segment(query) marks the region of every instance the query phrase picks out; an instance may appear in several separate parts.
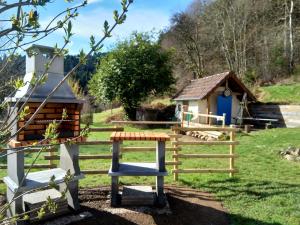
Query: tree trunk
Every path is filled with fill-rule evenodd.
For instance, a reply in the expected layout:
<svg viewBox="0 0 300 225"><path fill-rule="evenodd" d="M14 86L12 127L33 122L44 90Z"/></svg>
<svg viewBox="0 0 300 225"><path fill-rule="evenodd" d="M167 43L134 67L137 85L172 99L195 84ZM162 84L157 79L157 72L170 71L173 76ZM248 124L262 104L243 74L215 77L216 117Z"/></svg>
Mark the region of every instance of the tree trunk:
<svg viewBox="0 0 300 225"><path fill-rule="evenodd" d="M292 16L293 12L294 4L293 0L291 0L290 3L289 20L289 35L290 47L289 64L289 70L290 74L293 73L294 65L294 54L293 37L293 31Z"/></svg>
<svg viewBox="0 0 300 225"><path fill-rule="evenodd" d="M283 37L283 44L284 46L283 55L285 59L287 56L287 25L288 9L288 5L287 0L285 0L284 5L284 22Z"/></svg>

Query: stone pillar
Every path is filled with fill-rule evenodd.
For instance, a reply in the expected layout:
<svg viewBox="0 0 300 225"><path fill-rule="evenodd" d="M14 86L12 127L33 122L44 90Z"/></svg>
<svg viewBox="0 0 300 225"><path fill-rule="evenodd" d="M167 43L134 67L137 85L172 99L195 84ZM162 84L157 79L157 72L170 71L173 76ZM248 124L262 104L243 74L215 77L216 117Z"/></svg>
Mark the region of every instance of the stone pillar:
<svg viewBox="0 0 300 225"><path fill-rule="evenodd" d="M16 198L23 193L19 192L15 193L8 187L7 186L7 191L6 196L7 194L7 200L8 204L13 198L15 198L10 205L10 206L7 210L7 216L10 217L20 214L24 213L23 203L23 199L22 197ZM23 225L27 223L24 221L18 221L14 224L17 225Z"/></svg>
<svg viewBox="0 0 300 225"><path fill-rule="evenodd" d="M113 141L112 156L112 172L117 172L119 169L119 158L120 146L120 142L118 141Z"/></svg>
<svg viewBox="0 0 300 225"><path fill-rule="evenodd" d="M156 152L156 160L157 168L159 171L160 172L164 172L166 171L165 164L165 142L163 141L157 141Z"/></svg>
<svg viewBox="0 0 300 225"><path fill-rule="evenodd" d="M117 176L112 176L111 179L111 206L117 206L119 203L118 193L119 191L119 177ZM112 155L112 164L111 169L112 167L112 172L117 172L119 169L119 161L120 147L120 143L119 141L115 141L113 142Z"/></svg>
<svg viewBox="0 0 300 225"><path fill-rule="evenodd" d="M115 207L115 206L119 205L120 201L119 203L119 192L118 194L119 190L119 177L117 176L112 176L111 179L111 206Z"/></svg>
<svg viewBox="0 0 300 225"><path fill-rule="evenodd" d="M24 186L26 182L25 183L25 179L23 182L24 175L24 151L12 150L7 150L8 155L7 156L7 173L9 178L19 187ZM16 215L24 212L23 205L23 199L24 198L20 197L15 200L12 203L7 211L7 216L14 216ZM16 197L22 194L19 192L14 193L8 185L6 194L7 196L7 201L10 202L14 197ZM20 220L17 224L23 224Z"/></svg>
<svg viewBox="0 0 300 225"><path fill-rule="evenodd" d="M24 172L24 151L12 150L7 150L7 172L9 177L19 186L23 186L25 185L25 181L21 184L22 181L25 175Z"/></svg>
<svg viewBox="0 0 300 225"><path fill-rule="evenodd" d="M160 206L164 206L165 204L164 187L164 177L162 176L157 176L156 179L156 190L157 200L157 204Z"/></svg>
<svg viewBox="0 0 300 225"><path fill-rule="evenodd" d="M166 171L165 164L165 142L163 141L157 141L156 152L156 160L157 168L159 171L160 172L164 172ZM162 176L157 176L156 179L156 187L157 201L158 205L164 206L163 205L165 204L164 187L164 177Z"/></svg>
<svg viewBox="0 0 300 225"><path fill-rule="evenodd" d="M70 170L71 174L75 176L79 176L80 174L79 159L79 146L76 144L61 144L60 147L60 168L66 171ZM60 191L64 191L67 187L68 189L67 193L66 195L68 203L68 205L74 209L75 210L79 210L80 206L78 198L78 180L74 180L76 181L71 181L67 184L63 183L59 185L60 189Z"/></svg>

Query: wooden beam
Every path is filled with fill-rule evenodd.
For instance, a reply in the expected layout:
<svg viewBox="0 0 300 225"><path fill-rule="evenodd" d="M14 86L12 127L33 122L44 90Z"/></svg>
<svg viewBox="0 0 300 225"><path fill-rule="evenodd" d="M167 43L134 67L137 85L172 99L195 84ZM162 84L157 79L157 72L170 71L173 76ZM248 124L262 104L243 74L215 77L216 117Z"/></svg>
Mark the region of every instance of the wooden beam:
<svg viewBox="0 0 300 225"><path fill-rule="evenodd" d="M230 158L229 161L229 165L230 169L234 169L234 158ZM235 139L235 133L236 132L232 131L230 133L230 141L234 141ZM236 153L235 152L235 147L234 145L230 145L230 149L229 153L232 154ZM233 175L233 174L231 171L229 175L230 175L231 178Z"/></svg>
<svg viewBox="0 0 300 225"><path fill-rule="evenodd" d="M124 131L124 128L122 127L110 127L108 128L89 128L89 131L92 132L112 132L116 131L114 132L120 131Z"/></svg>
<svg viewBox="0 0 300 225"><path fill-rule="evenodd" d="M111 159L112 157L111 153L106 155L80 155L78 156L80 160L85 160L100 159ZM58 160L61 158L57 155L53 156L44 156L44 159L47 160ZM122 158L122 155L120 155L119 158Z"/></svg>
<svg viewBox="0 0 300 225"><path fill-rule="evenodd" d="M206 99L207 101L207 110L206 114L209 115L210 111L210 102L209 97L208 95ZM206 124L209 124L210 119L208 116L206 119Z"/></svg>
<svg viewBox="0 0 300 225"><path fill-rule="evenodd" d="M229 127L194 127L190 128L184 127L186 128L178 127L172 127L173 132L174 130L185 131L237 131L240 130L235 128Z"/></svg>
<svg viewBox="0 0 300 225"><path fill-rule="evenodd" d="M57 165L41 164L35 164L31 167L34 168L57 168ZM0 169L7 169L7 164L0 164ZM26 164L25 163L24 168L30 168L31 166L31 164Z"/></svg>
<svg viewBox="0 0 300 225"><path fill-rule="evenodd" d="M228 173L228 172L232 173L236 173L238 171L235 169L179 169L177 170L172 170L172 173Z"/></svg>
<svg viewBox="0 0 300 225"><path fill-rule="evenodd" d="M178 161L177 162L171 161L167 161L166 160L165 165L180 165L183 163Z"/></svg>
<svg viewBox="0 0 300 225"><path fill-rule="evenodd" d="M111 121L112 124L123 124L140 125L176 125L180 124L180 122L172 121Z"/></svg>
<svg viewBox="0 0 300 225"><path fill-rule="evenodd" d="M81 145L112 145L112 141L108 141L104 140L106 141L88 141L80 142L76 142L76 144Z"/></svg>
<svg viewBox="0 0 300 225"><path fill-rule="evenodd" d="M183 145L236 145L240 143L237 141L178 141L176 142L172 142L172 144Z"/></svg>
<svg viewBox="0 0 300 225"><path fill-rule="evenodd" d="M82 173L85 174L89 175L94 174L108 174L108 170L81 170Z"/></svg>
<svg viewBox="0 0 300 225"><path fill-rule="evenodd" d="M121 150L121 152L141 152L154 151L157 149L154 147L122 147ZM166 147L165 150L168 151L174 151L174 149L177 150L181 150L181 148L179 147Z"/></svg>
<svg viewBox="0 0 300 225"><path fill-rule="evenodd" d="M173 159L174 157L183 158L237 158L237 155L231 154L176 154L178 155L173 155Z"/></svg>

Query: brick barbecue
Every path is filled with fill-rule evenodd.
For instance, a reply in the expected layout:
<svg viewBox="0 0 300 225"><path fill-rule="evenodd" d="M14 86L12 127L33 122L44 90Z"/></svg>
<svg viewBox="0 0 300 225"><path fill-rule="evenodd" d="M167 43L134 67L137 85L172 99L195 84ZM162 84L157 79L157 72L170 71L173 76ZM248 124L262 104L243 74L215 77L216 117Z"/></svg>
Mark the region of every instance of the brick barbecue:
<svg viewBox="0 0 300 225"><path fill-rule="evenodd" d="M58 141L63 143L68 138L73 138L77 137L76 141L83 141L79 136L80 132L80 112L82 107L83 101L76 98L67 82L64 82L62 86L51 97L47 103L37 115L30 125L20 132L10 143L10 147L16 147L29 145L44 138L45 131L48 125L55 120L60 124L58 130L59 134ZM47 78L45 82L41 84L32 93L32 80L42 75L45 71L45 64L49 62L53 58L54 48L38 45L34 45L27 50L35 53L34 54L26 58L26 74L24 77L24 86L17 91L14 97L7 99L13 112L11 118L15 117L18 110L29 97L27 105L29 108L30 114L23 119L18 121L14 126L11 133L14 133L22 127L23 127L28 120L33 114L44 100L55 87L64 77L64 61L62 56L56 57L47 72ZM66 110L67 116L63 121L62 118L63 110ZM47 140L42 143L47 144ZM13 109L16 104L16 107Z"/></svg>

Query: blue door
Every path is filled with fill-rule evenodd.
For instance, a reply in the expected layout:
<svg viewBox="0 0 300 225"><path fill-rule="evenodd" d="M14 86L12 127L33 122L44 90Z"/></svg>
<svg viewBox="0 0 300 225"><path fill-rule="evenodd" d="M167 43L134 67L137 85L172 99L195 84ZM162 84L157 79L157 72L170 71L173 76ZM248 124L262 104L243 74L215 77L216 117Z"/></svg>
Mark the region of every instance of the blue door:
<svg viewBox="0 0 300 225"><path fill-rule="evenodd" d="M218 115L222 116L224 112L225 114L226 112L226 116L225 123L226 125L230 125L231 121L232 105L232 96L227 96L219 95L217 99L217 115Z"/></svg>

